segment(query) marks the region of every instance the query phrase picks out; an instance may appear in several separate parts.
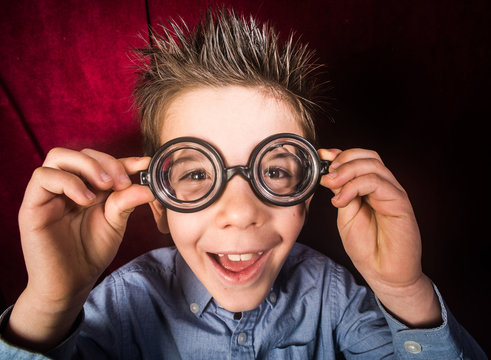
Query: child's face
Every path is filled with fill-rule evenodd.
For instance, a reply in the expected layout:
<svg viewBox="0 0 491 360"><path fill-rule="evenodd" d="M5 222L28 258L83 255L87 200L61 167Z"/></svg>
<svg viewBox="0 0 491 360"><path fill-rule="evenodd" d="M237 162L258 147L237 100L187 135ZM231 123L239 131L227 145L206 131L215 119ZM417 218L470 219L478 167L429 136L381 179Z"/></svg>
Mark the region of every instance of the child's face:
<svg viewBox="0 0 491 360"><path fill-rule="evenodd" d="M279 207L266 204L257 198L246 180L240 176L236 176L228 182L224 192L218 200L206 209L193 213L181 213L166 210L168 226L175 244L183 257L199 279L218 303L227 310L235 312L253 309L259 305L268 293L303 225L308 204L304 203L290 207ZM198 88L179 95L167 109L161 134L162 143L181 136L191 136L203 139L218 149L224 158L227 167L238 165L246 165L253 148L266 137L278 133L292 133L303 135L299 124L290 108L282 101L256 89L234 86L219 88Z"/></svg>

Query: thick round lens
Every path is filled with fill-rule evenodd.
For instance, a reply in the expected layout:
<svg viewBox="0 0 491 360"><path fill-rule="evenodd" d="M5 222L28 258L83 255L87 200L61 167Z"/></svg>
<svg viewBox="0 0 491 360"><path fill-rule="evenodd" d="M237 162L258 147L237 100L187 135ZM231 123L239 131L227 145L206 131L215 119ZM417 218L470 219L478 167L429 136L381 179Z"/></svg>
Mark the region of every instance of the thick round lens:
<svg viewBox="0 0 491 360"><path fill-rule="evenodd" d="M309 175L309 166L308 155L303 149L291 144L285 144L283 145L276 145L271 147L265 152L260 161L259 170L262 183L273 193L277 195L288 196L302 192L306 179Z"/></svg>
<svg viewBox="0 0 491 360"><path fill-rule="evenodd" d="M214 184L216 175L213 164L209 158L200 150L189 148L174 150L163 162L161 170L161 178L166 192L179 201L186 202L194 202L206 196L210 191Z"/></svg>
<svg viewBox="0 0 491 360"><path fill-rule="evenodd" d="M291 206L303 202L314 192L324 168L321 169L321 162L315 148L307 141L298 135L285 133L271 136L265 139L255 147L246 166L238 165L227 168L217 150L211 145L200 139L191 137L183 137L172 140L163 145L154 155L147 171L141 173L141 185L149 185L156 198L168 209L180 212L194 212L204 209L218 199L230 179L238 174L247 179L257 196L266 202L280 206Z"/></svg>

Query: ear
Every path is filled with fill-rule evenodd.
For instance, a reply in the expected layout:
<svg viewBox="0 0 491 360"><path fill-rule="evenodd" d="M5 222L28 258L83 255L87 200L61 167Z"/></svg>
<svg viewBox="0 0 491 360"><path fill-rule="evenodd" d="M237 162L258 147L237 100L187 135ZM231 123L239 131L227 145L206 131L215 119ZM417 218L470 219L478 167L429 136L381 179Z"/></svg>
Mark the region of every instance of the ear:
<svg viewBox="0 0 491 360"><path fill-rule="evenodd" d="M155 201L149 203L158 229L161 233L166 234L170 233L167 220L166 211L165 207L157 200L153 200Z"/></svg>
<svg viewBox="0 0 491 360"><path fill-rule="evenodd" d="M307 214L308 214L310 206L310 204L313 198L314 194L312 194L305 202L305 207Z"/></svg>
<svg viewBox="0 0 491 360"><path fill-rule="evenodd" d="M314 195L311 195L305 202L304 204L305 208L305 213L304 226L307 222L307 221L309 213L310 204Z"/></svg>

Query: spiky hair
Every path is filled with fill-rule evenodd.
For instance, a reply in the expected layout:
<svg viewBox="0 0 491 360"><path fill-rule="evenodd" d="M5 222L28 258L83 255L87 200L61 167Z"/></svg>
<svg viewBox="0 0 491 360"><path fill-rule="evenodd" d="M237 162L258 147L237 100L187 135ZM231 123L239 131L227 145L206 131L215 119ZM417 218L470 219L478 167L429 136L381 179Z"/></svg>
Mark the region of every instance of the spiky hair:
<svg viewBox="0 0 491 360"><path fill-rule="evenodd" d="M280 42L279 33L268 23L261 25L251 16L248 20L242 16L237 16L233 10L225 9L214 10L210 9L195 27L190 30L183 20L180 25L174 21L170 21L170 27L162 26L161 34L151 31L150 40L145 48L136 50L139 66L139 76L134 93L135 103L141 123L146 155L153 155L160 145L160 134L165 111L172 100L182 91L203 86L220 87L235 85L264 89L286 101L291 105L299 120L305 135L310 141L315 142L314 115L318 109L317 101L320 87L316 76L321 66L314 61L314 52L294 38L293 34L284 42Z"/></svg>

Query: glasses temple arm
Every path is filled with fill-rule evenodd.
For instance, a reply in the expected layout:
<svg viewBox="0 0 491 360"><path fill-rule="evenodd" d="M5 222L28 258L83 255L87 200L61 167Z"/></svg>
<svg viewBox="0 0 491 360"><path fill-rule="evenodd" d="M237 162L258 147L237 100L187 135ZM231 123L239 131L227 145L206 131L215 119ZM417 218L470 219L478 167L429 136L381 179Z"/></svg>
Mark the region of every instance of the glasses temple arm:
<svg viewBox="0 0 491 360"><path fill-rule="evenodd" d="M148 170L144 170L146 171L141 171L139 172L140 178L140 185L150 185L151 180L150 179L150 174Z"/></svg>
<svg viewBox="0 0 491 360"><path fill-rule="evenodd" d="M321 160L320 165L320 173L321 175L325 175L329 173L329 166L330 166L332 162L327 160Z"/></svg>

